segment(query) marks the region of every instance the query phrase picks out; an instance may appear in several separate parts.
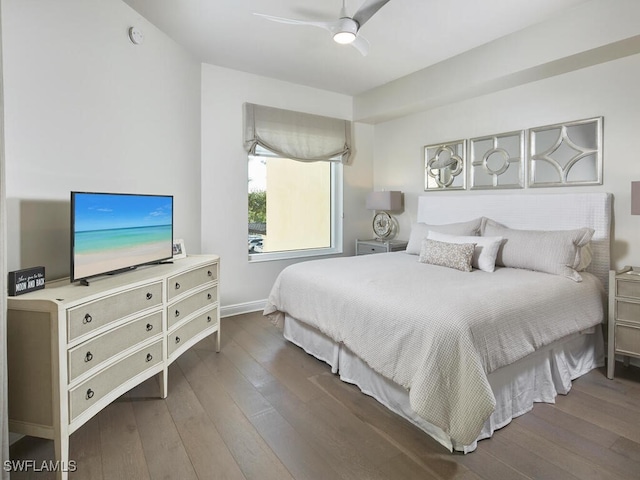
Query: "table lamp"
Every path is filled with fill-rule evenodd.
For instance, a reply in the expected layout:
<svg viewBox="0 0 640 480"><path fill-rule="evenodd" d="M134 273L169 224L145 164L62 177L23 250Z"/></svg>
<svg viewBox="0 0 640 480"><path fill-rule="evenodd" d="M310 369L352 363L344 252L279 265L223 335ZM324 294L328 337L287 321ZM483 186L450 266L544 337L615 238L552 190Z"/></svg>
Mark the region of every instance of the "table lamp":
<svg viewBox="0 0 640 480"><path fill-rule="evenodd" d="M402 192L398 191L375 191L369 193L366 198L366 209L377 211L373 219L372 227L377 239L382 241L392 237L396 232L397 228L397 224L395 220L388 212L393 211L398 211L402 209Z"/></svg>

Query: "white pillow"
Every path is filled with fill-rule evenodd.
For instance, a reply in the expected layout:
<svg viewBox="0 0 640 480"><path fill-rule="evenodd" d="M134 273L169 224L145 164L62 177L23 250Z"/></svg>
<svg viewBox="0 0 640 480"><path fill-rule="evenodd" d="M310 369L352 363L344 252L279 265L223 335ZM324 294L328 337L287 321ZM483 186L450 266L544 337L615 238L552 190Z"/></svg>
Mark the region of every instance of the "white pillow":
<svg viewBox="0 0 640 480"><path fill-rule="evenodd" d="M471 263L475 247L475 243L467 243L461 244L442 242L426 238L421 241L421 250L418 262L423 263L451 268L466 272L470 272L473 269Z"/></svg>
<svg viewBox="0 0 640 480"><path fill-rule="evenodd" d="M421 250L421 243L424 238L427 238L428 232L433 231L454 235L475 236L479 234L483 218L478 218L470 221L440 225L431 225L424 223L413 223L410 236L406 249L406 253L419 255Z"/></svg>
<svg viewBox="0 0 640 480"><path fill-rule="evenodd" d="M582 277L576 270L585 264L581 256L584 248L590 241L594 233L592 228L583 228L571 230L544 231L511 229L503 226L487 218L483 227L483 235L492 236L502 236L504 240L496 258L496 264L514 268L520 268L544 272L564 276L578 282L582 281Z"/></svg>
<svg viewBox="0 0 640 480"><path fill-rule="evenodd" d="M472 236L458 236L441 233L433 231L429 231L427 238L429 239L451 243L461 244L474 243L475 247L472 262L473 267L486 272L494 272L496 259L502 241L502 237Z"/></svg>

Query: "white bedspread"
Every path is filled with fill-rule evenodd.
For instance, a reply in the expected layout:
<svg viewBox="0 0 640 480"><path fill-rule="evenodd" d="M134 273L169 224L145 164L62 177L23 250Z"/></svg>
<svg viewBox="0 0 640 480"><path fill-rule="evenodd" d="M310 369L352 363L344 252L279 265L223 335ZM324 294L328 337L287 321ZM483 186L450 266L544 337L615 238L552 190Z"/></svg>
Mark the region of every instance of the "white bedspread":
<svg viewBox="0 0 640 480"><path fill-rule="evenodd" d="M411 407L421 416L444 431L458 444L467 445L475 441L485 421L494 409L495 402L486 374L515 361L556 340L598 325L603 319L603 290L600 282L592 275L583 272L583 281L578 283L564 277L530 271L502 268L490 273L474 270L470 273L419 263L416 256L400 252L310 261L288 266L278 277L271 291L264 314L284 312L318 329L336 341L344 344L376 371L409 390Z"/></svg>

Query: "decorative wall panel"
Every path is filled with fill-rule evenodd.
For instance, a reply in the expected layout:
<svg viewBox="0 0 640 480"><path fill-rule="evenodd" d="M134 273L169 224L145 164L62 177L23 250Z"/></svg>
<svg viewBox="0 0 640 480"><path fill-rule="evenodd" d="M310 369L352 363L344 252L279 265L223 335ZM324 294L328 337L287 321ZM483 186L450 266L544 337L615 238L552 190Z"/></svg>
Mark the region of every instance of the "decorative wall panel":
<svg viewBox="0 0 640 480"><path fill-rule="evenodd" d="M470 174L470 184L472 189L524 188L524 130L477 138L469 140Z"/></svg>
<svg viewBox="0 0 640 480"><path fill-rule="evenodd" d="M603 183L602 132L603 117L595 118L529 129L529 164L528 187L546 187L580 185L599 185Z"/></svg>
<svg viewBox="0 0 640 480"><path fill-rule="evenodd" d="M466 143L463 139L457 141L424 147L425 171L425 191L440 190L460 190L466 188L466 170L465 166L466 158Z"/></svg>

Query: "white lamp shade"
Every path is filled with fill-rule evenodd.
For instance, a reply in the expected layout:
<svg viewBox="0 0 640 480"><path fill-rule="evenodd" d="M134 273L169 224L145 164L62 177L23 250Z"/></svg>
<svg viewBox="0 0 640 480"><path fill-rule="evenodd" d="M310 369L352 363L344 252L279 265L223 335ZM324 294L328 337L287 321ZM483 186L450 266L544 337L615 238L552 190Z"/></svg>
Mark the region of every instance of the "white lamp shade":
<svg viewBox="0 0 640 480"><path fill-rule="evenodd" d="M640 181L632 181L631 184L631 215L640 215Z"/></svg>
<svg viewBox="0 0 640 480"><path fill-rule="evenodd" d="M402 209L402 192L398 191L382 191L374 192L376 191L368 193L366 200L366 208L371 210L392 211L398 211Z"/></svg>

